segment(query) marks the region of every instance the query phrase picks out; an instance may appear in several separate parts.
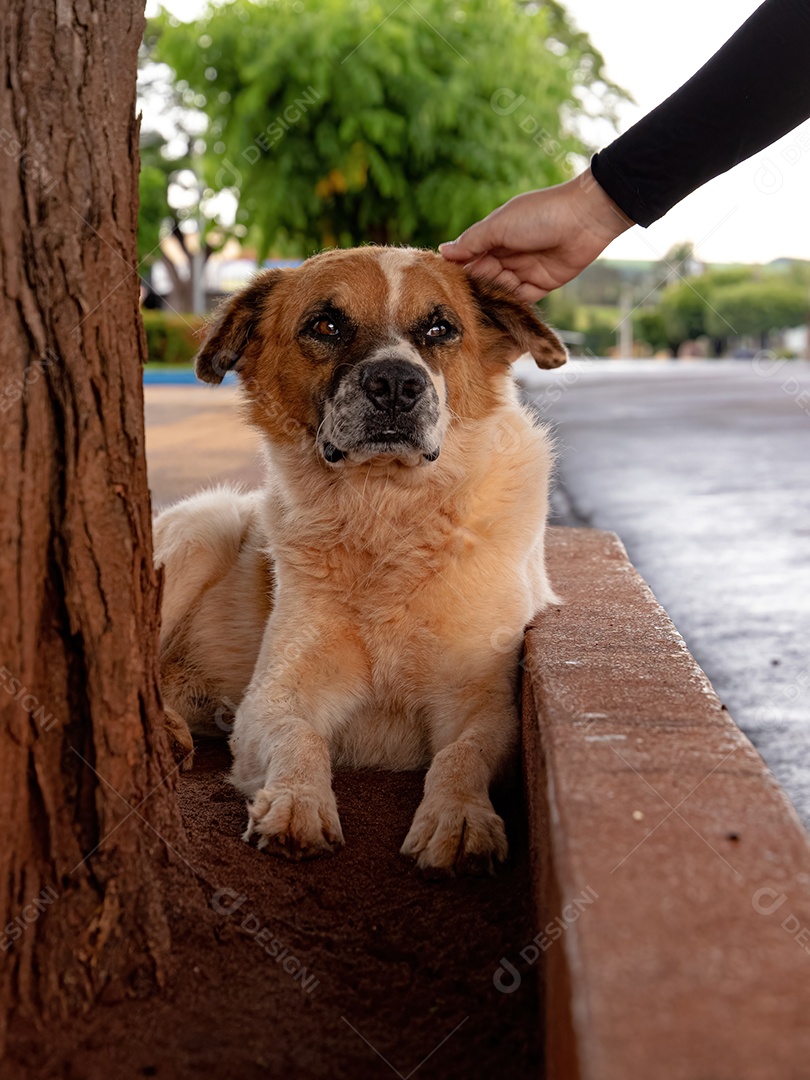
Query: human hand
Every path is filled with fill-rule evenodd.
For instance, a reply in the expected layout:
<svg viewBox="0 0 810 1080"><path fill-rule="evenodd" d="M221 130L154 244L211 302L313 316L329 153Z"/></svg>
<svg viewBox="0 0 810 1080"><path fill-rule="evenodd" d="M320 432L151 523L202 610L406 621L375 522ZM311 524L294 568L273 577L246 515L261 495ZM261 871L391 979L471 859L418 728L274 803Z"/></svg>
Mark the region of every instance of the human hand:
<svg viewBox="0 0 810 1080"><path fill-rule="evenodd" d="M464 263L472 273L489 278L510 288L525 302L534 302L575 277L603 251L611 241L634 224L599 185L588 169L578 177L557 186L518 195L463 232L457 240L440 245L439 250L448 261Z"/></svg>

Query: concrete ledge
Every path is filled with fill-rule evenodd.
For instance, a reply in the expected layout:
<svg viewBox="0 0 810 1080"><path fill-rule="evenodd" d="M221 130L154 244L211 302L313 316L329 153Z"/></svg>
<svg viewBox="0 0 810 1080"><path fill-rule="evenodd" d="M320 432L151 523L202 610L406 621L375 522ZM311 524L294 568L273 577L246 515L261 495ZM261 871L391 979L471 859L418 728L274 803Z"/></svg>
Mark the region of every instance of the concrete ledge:
<svg viewBox="0 0 810 1080"><path fill-rule="evenodd" d="M546 1076L563 1080L775 1080L810 1076L810 845L793 809L753 747L734 724L668 618L612 534L590 529L550 529L549 556L552 581L566 603L541 615L527 633L523 703L525 776L531 826L538 936L523 952L523 961L541 966L546 1032Z"/></svg>

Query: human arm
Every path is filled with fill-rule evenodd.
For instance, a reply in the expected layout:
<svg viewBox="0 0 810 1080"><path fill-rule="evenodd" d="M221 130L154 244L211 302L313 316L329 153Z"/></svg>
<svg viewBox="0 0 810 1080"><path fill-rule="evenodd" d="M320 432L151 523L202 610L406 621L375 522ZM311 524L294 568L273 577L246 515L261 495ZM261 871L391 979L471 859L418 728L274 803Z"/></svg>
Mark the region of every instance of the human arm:
<svg viewBox="0 0 810 1080"><path fill-rule="evenodd" d="M647 227L698 186L765 147L810 115L810 79L806 74L806 57L810 43L810 3L806 0L766 0L699 72L668 99L592 159L591 169L566 184L517 196L440 249L445 258L467 264L471 270L512 287L525 301L535 301L580 273L618 235L635 222Z"/></svg>
<svg viewBox="0 0 810 1080"><path fill-rule="evenodd" d="M630 218L645 227L656 221L691 192L775 141L810 116L810 79L807 68L810 45L810 3L806 0L766 0L711 59L682 87L592 159L591 170L597 181Z"/></svg>

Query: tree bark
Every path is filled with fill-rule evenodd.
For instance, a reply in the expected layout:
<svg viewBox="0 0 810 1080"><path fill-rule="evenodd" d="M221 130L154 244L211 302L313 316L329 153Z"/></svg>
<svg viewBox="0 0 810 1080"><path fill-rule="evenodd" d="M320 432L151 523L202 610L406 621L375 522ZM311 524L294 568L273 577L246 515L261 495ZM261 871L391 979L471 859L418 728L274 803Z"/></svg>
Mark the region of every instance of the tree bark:
<svg viewBox="0 0 810 1080"><path fill-rule="evenodd" d="M175 766L168 749L157 682L158 581L152 563L150 512L144 453L142 374L145 345L139 314L136 263L138 123L134 113L137 51L143 28L143 0L5 0L0 41L0 573L0 1016L0 1043L10 1017L65 1016L102 995L140 994L161 980L170 944L164 899L178 882L184 838L174 796Z"/></svg>

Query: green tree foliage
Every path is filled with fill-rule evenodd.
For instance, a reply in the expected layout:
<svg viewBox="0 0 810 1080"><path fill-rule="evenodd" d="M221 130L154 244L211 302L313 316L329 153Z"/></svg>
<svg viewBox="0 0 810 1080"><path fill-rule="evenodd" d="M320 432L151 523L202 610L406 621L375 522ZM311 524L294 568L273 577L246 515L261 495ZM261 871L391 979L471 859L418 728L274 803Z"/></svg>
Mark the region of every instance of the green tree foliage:
<svg viewBox="0 0 810 1080"><path fill-rule="evenodd" d="M652 307L640 307L633 312L633 331L635 340L646 344L651 352L654 353L670 347L670 336L667 332L662 314L658 308Z"/></svg>
<svg viewBox="0 0 810 1080"><path fill-rule="evenodd" d="M262 4L237 1L213 8L197 23L184 24L163 13L151 26L148 37L153 58L169 64L209 116L204 177L212 189L233 188L239 200L237 221L248 225L262 255L270 248L304 255L327 244L349 245L369 240L436 245L520 190L557 183L571 176L570 156L588 152L570 120L583 111L610 119L622 91L605 81L602 58L585 35L573 30L560 3L519 4L513 0L422 0L397 6L377 0L266 0Z"/></svg>
<svg viewBox="0 0 810 1080"><path fill-rule="evenodd" d="M727 339L739 337L765 337L769 332L802 323L807 319L809 303L808 288L798 270L787 274L750 266L713 267L702 274L680 280L663 291L658 310L671 347L676 349L682 342L704 336L711 337L718 348L722 348Z"/></svg>
<svg viewBox="0 0 810 1080"><path fill-rule="evenodd" d="M585 335L584 348L586 354L596 356L607 356L617 344L617 327L618 319L611 317L598 309L587 310L577 329L583 330Z"/></svg>
<svg viewBox="0 0 810 1080"><path fill-rule="evenodd" d="M659 310L663 329L672 348L676 350L683 342L701 337L707 333L706 324L706 289L699 278L679 280L665 289L661 295Z"/></svg>
<svg viewBox="0 0 810 1080"><path fill-rule="evenodd" d="M706 328L711 336L721 338L730 336L762 336L772 330L795 326L806 321L808 314L808 292L807 287L776 277L752 280L718 286L712 289L710 303L706 315Z"/></svg>
<svg viewBox="0 0 810 1080"><path fill-rule="evenodd" d="M140 205L139 209L138 252L139 265L150 265L159 255L159 244L164 221L171 215L167 200L168 178L164 170L155 165L142 164L139 177Z"/></svg>
<svg viewBox="0 0 810 1080"><path fill-rule="evenodd" d="M544 320L557 329L568 330L577 330L580 310L565 289L561 288L552 292L539 302L540 313Z"/></svg>

